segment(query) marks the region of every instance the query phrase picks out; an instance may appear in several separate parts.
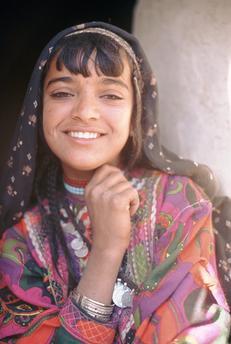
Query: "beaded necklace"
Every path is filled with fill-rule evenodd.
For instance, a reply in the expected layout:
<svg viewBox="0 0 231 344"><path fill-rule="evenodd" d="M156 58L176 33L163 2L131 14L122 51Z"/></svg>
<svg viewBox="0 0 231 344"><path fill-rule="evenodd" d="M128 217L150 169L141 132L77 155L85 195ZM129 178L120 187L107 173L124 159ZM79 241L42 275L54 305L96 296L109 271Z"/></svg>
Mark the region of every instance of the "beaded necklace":
<svg viewBox="0 0 231 344"><path fill-rule="evenodd" d="M85 188L88 182L88 180L75 180L68 177L64 175L63 180L64 188L69 192L72 194L76 195L80 195L83 196L85 191Z"/></svg>

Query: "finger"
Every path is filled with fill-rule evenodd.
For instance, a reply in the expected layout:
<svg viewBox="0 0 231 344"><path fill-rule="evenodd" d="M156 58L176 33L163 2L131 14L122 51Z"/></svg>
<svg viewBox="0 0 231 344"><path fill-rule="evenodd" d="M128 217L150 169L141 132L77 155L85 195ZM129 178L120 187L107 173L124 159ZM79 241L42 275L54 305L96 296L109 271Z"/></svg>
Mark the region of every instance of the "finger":
<svg viewBox="0 0 231 344"><path fill-rule="evenodd" d="M130 214L131 216L135 214L138 208L140 203L139 196L139 195L136 189L132 188L128 190L127 191L127 195L129 198L129 208Z"/></svg>
<svg viewBox="0 0 231 344"><path fill-rule="evenodd" d="M133 199L130 203L130 215L133 216L135 214L139 207L140 203L139 196L138 197Z"/></svg>
<svg viewBox="0 0 231 344"><path fill-rule="evenodd" d="M127 180L124 176L122 171L116 167L108 165L105 165L100 167L100 168L96 170L93 176L88 184L88 189L92 189L90 188L97 186L95 185L103 184L106 188L111 186L119 182L120 181L125 181Z"/></svg>
<svg viewBox="0 0 231 344"><path fill-rule="evenodd" d="M109 192L108 193L108 194L113 196L114 195L118 194L118 195L123 193L123 191L125 191L131 188L132 190L133 188L129 181L125 180L119 180L119 181L115 183L110 185L111 186L106 189L105 188L105 193Z"/></svg>
<svg viewBox="0 0 231 344"><path fill-rule="evenodd" d="M130 214L131 216L135 214L138 208L140 203L139 198L138 191L133 188L130 189L126 191L129 198L129 208Z"/></svg>
<svg viewBox="0 0 231 344"><path fill-rule="evenodd" d="M115 186L116 187L117 185L125 183L125 184L129 186L129 183L122 173L119 171L114 171L116 172L112 172L105 177L102 181L97 184L97 185L101 185L103 189L108 190Z"/></svg>
<svg viewBox="0 0 231 344"><path fill-rule="evenodd" d="M139 196L137 190L132 187L124 187L126 186L121 184L119 187L123 190L119 193L115 193L113 197L117 198L116 199L116 202L120 208L121 209L123 209L129 211L131 216L134 215L138 208L140 203L139 200Z"/></svg>

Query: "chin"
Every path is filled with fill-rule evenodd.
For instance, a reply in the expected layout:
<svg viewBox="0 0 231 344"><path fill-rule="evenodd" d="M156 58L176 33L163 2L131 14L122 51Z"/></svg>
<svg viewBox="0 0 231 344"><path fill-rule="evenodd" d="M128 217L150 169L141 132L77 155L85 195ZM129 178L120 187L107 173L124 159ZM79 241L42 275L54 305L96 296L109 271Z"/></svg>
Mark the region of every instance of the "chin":
<svg viewBox="0 0 231 344"><path fill-rule="evenodd" d="M86 172L92 172L99 167L103 165L104 164L78 164L70 164L62 163L64 171L70 171L71 173Z"/></svg>
<svg viewBox="0 0 231 344"><path fill-rule="evenodd" d="M74 173L82 172L85 173L89 173L93 172L98 168L106 164L108 164L114 166L119 166L120 164L117 158L113 160L109 160L101 161L97 163L96 162L92 163L89 163L89 161L85 163L82 162L82 160L80 165L79 160L77 164L73 164L73 160L71 164L65 163L62 164L63 166L64 171Z"/></svg>

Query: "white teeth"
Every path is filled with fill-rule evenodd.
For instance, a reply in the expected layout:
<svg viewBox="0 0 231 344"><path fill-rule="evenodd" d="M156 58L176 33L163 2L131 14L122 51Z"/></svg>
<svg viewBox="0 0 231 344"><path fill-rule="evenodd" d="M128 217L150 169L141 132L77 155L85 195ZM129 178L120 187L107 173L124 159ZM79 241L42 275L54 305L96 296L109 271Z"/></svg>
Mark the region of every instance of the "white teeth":
<svg viewBox="0 0 231 344"><path fill-rule="evenodd" d="M77 138L92 139L97 138L98 136L98 134L97 133L89 132L81 132L71 131L67 133L72 137Z"/></svg>

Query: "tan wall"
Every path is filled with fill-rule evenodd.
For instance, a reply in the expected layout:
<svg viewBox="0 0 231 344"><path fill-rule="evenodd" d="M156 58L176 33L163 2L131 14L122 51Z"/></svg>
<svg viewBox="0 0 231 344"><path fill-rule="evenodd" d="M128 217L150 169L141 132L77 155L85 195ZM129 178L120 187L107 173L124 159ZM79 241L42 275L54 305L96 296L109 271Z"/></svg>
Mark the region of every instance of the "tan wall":
<svg viewBox="0 0 231 344"><path fill-rule="evenodd" d="M161 138L166 145L180 155L207 164L212 167L221 182L220 193L231 195L231 0L139 0L135 10L134 17L133 32L140 40L155 72L159 85Z"/></svg>

